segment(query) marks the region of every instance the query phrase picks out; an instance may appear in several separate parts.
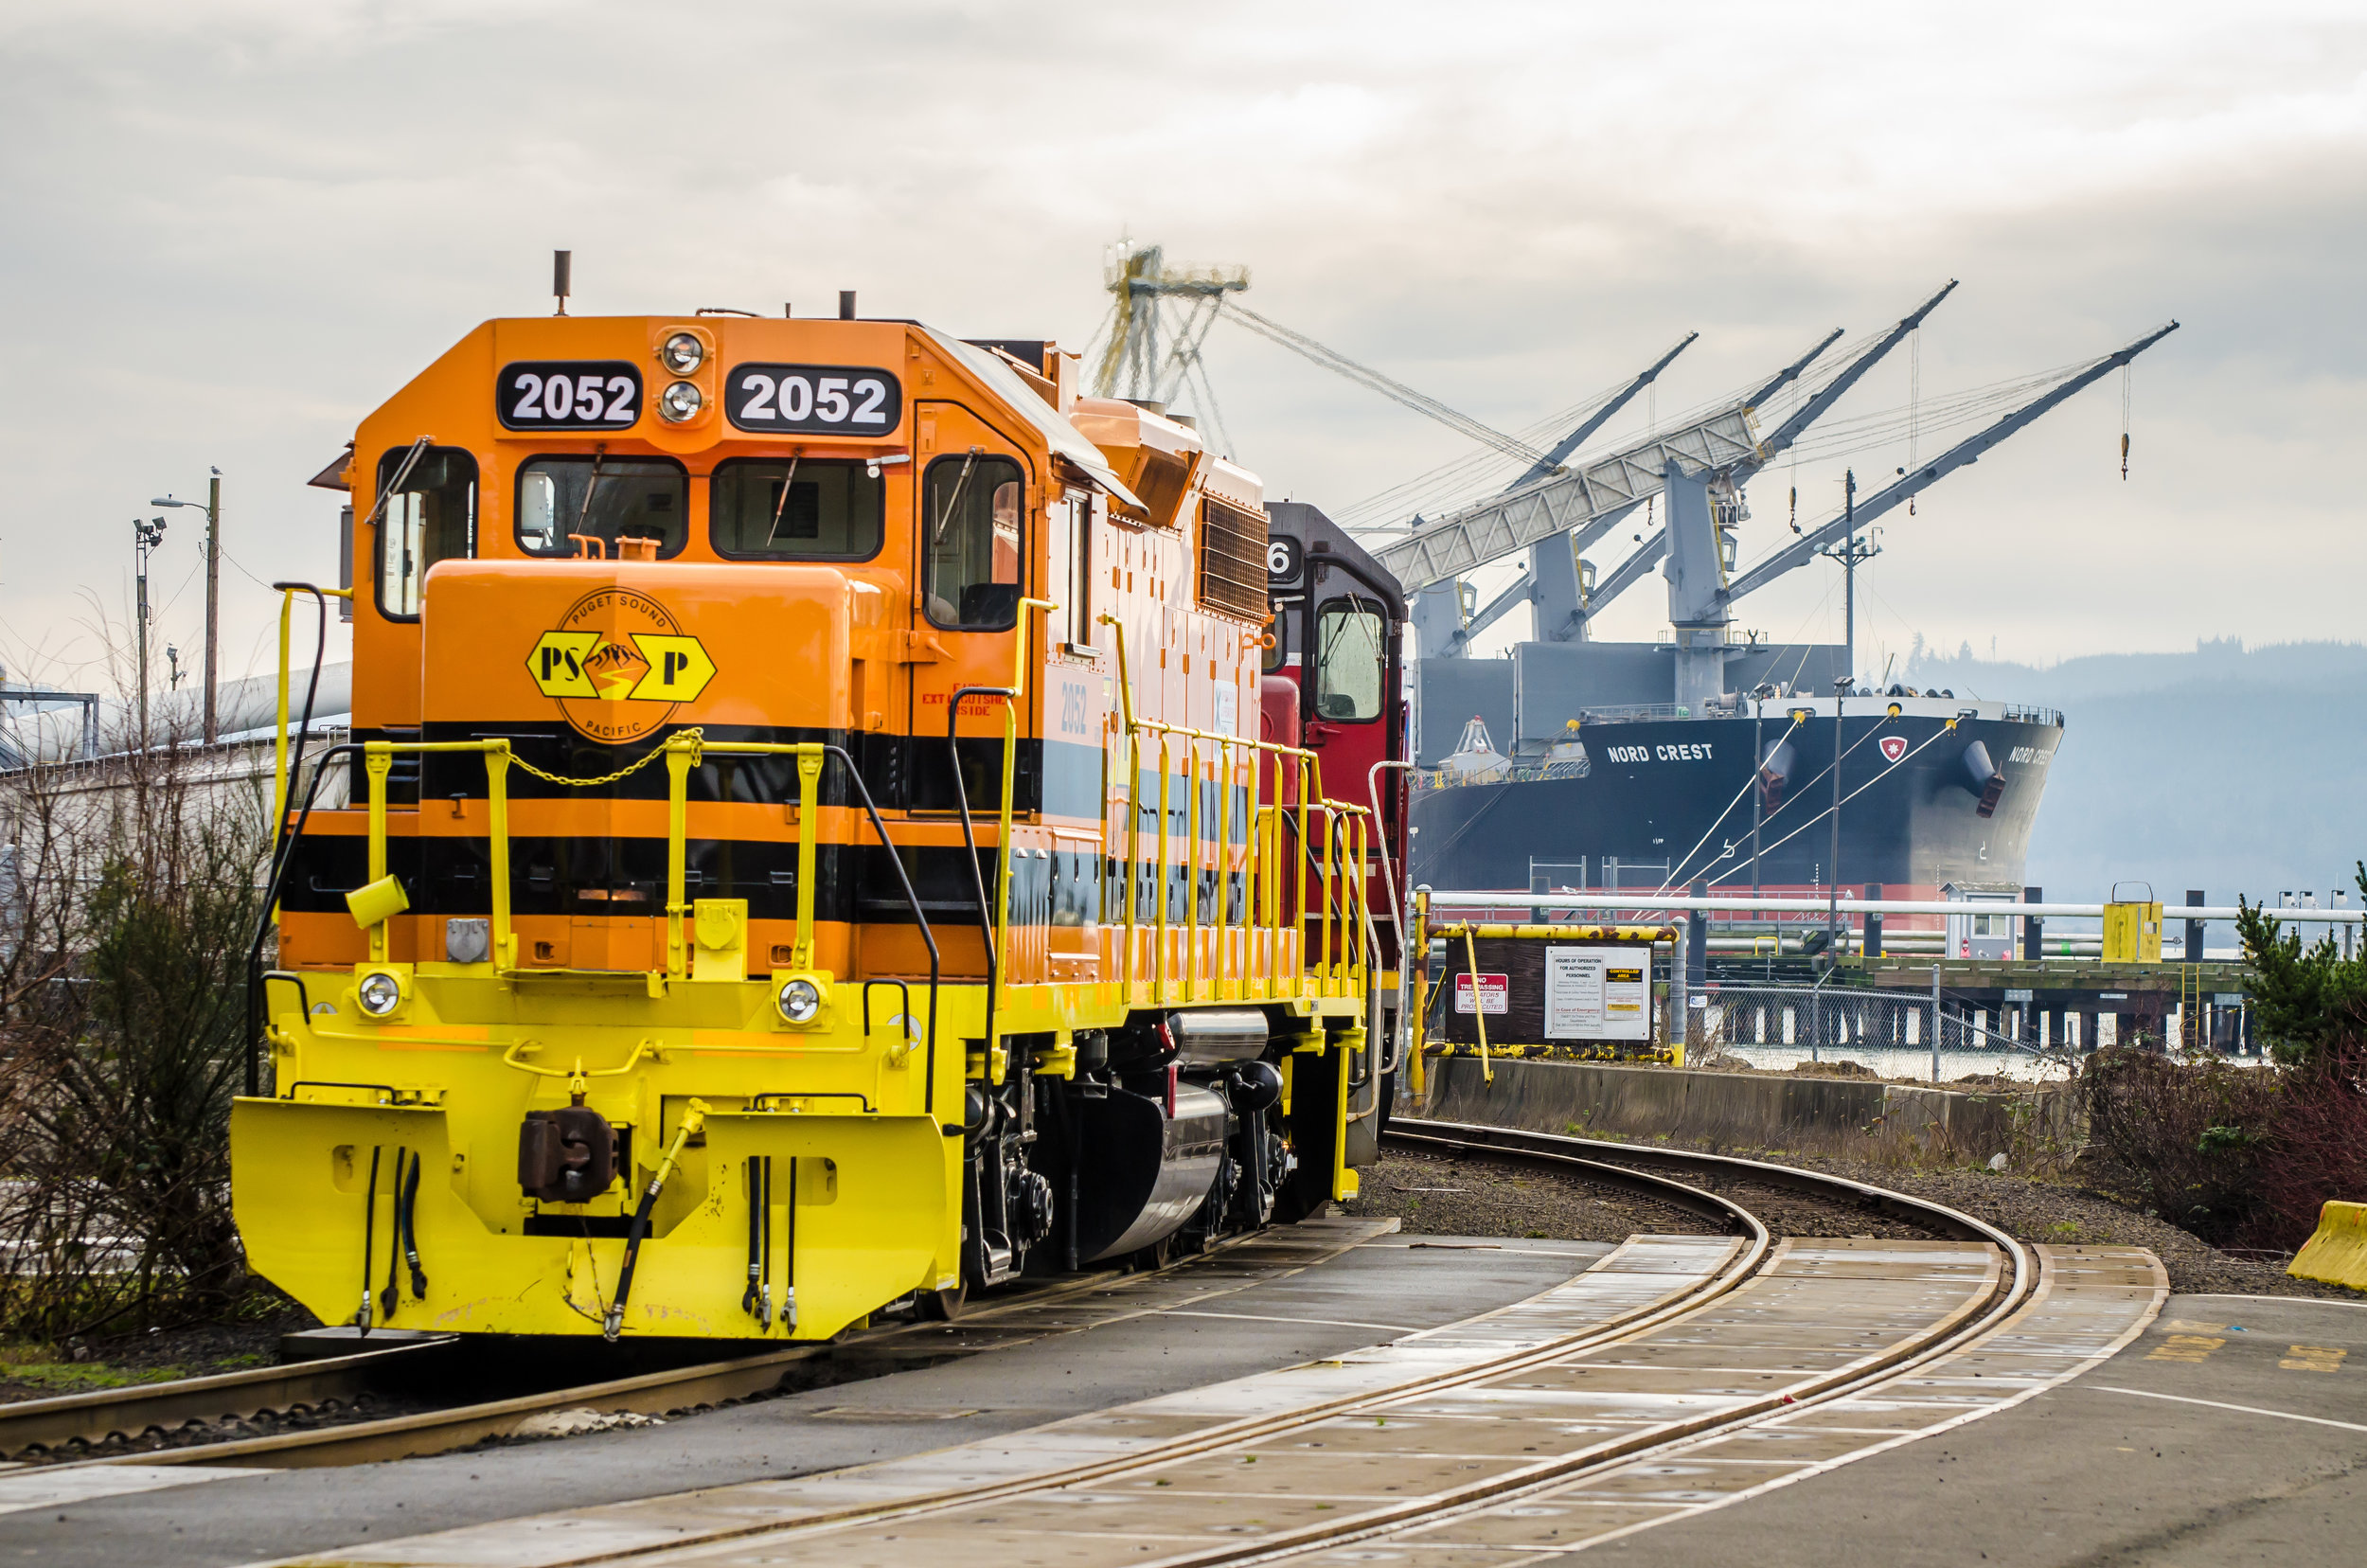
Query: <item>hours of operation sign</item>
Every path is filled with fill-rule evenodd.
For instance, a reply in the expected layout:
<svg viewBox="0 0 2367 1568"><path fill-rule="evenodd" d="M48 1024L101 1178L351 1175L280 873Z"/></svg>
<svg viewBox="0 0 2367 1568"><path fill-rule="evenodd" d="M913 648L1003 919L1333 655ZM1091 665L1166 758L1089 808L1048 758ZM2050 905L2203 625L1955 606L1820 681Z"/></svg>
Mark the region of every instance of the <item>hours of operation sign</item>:
<svg viewBox="0 0 2367 1568"><path fill-rule="evenodd" d="M1544 954L1544 1034L1547 1040L1612 1041L1648 1041L1650 1036L1649 949L1606 946L1550 945Z"/></svg>

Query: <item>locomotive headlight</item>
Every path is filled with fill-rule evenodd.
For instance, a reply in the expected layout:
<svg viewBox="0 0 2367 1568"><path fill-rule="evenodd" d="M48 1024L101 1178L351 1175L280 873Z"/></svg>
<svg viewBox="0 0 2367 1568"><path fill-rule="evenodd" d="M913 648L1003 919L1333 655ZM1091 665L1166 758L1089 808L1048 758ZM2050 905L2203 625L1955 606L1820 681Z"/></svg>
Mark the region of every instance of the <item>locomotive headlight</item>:
<svg viewBox="0 0 2367 1568"><path fill-rule="evenodd" d="M812 981L801 977L790 979L781 985L776 994L776 1004L783 1017L792 1024L803 1025L813 1021L820 1011L822 1001L821 990Z"/></svg>
<svg viewBox="0 0 2367 1568"><path fill-rule="evenodd" d="M373 971L363 978L357 988L357 996L363 1010L374 1017L383 1017L393 1012L402 1001L401 986L395 975L383 971Z"/></svg>
<svg viewBox="0 0 2367 1568"><path fill-rule="evenodd" d="M698 337L688 332L676 332L666 339L661 347L659 357L663 365L675 375L685 376L696 370L703 361L705 348Z"/></svg>
<svg viewBox="0 0 2367 1568"><path fill-rule="evenodd" d="M666 387L659 399L660 415L669 422L683 422L697 417L703 407L703 397L699 387L688 381L676 381Z"/></svg>

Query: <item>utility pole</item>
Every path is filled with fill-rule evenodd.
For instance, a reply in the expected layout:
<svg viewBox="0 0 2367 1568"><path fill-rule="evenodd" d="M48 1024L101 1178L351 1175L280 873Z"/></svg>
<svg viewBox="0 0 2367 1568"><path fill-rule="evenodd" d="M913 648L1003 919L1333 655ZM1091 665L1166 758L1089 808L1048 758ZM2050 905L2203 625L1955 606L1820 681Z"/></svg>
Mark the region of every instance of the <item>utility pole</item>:
<svg viewBox="0 0 2367 1568"><path fill-rule="evenodd" d="M1855 668L1854 613L1854 575L1856 567L1882 552L1878 544L1860 543L1855 532L1855 479L1853 470L1845 472L1844 539L1840 543L1820 548L1817 553L1839 561L1844 567L1844 642L1846 673L1854 680Z"/></svg>
<svg viewBox="0 0 2367 1568"><path fill-rule="evenodd" d="M208 746L219 739L218 692L219 584L220 545L219 541L222 475L218 467L210 472L205 554L205 616L204 660L203 739Z"/></svg>
<svg viewBox="0 0 2367 1568"><path fill-rule="evenodd" d="M164 517L146 520L134 519L136 606L136 677L138 746L145 750L149 738L149 645L151 615L149 594L149 556L160 544L167 526Z"/></svg>
<svg viewBox="0 0 2367 1568"><path fill-rule="evenodd" d="M203 723L203 739L208 745L219 739L218 680L220 520L222 474L218 467L210 470L208 501L201 507L199 503L175 500L169 496L151 499L152 506L203 509L206 515L206 540L205 551L206 580Z"/></svg>

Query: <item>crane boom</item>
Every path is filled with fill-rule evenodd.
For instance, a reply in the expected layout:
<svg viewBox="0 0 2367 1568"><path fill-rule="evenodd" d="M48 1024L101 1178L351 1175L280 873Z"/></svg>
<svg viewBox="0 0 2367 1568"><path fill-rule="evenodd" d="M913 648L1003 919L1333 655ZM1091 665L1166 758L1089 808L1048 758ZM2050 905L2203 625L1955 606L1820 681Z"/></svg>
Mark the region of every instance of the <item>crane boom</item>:
<svg viewBox="0 0 2367 1568"><path fill-rule="evenodd" d="M1738 598L1813 559L1818 550L1840 540L1956 470L1977 461L1981 455L2100 378L2129 363L2134 357L2180 327L2174 319L2141 339L2096 361L2030 402L2004 417L1890 486L1856 504L1853 517L1848 515L1808 531L1739 575L1733 582L1729 595Z"/></svg>
<svg viewBox="0 0 2367 1568"><path fill-rule="evenodd" d="M1726 470L1756 454L1757 439L1749 406L1736 402L1701 419L1592 463L1558 472L1520 490L1418 526L1375 553L1410 594L1463 574L1545 539L1586 525L1613 510L1638 504L1661 489L1664 467L1672 458L1686 472Z"/></svg>
<svg viewBox="0 0 2367 1568"><path fill-rule="evenodd" d="M1759 460L1737 468L1731 476L1738 485L1756 472L1765 462L1788 449L1798 437L1905 337L1919 327L1927 315L1959 285L1956 279L1951 279L1855 359L1765 439ZM1771 395L1780 382L1768 386L1760 396Z"/></svg>
<svg viewBox="0 0 2367 1568"><path fill-rule="evenodd" d="M1958 284L1953 278L1858 356L1761 443L1757 453L1735 466L1730 476L1738 484L1759 472L1792 442L1930 313ZM1588 597L1586 612L1590 617L1649 572L1665 556L1667 544L1665 530L1660 529L1599 580ZM1759 403L1804 372L1806 366L1842 334L1837 328L1806 353L1751 394L1753 404ZM1598 529L1580 544L1592 543L1604 530ZM1615 516L1604 519L1606 525L1618 521Z"/></svg>
<svg viewBox="0 0 2367 1568"><path fill-rule="evenodd" d="M1744 397L1700 421L1576 470L1557 469L1504 494L1433 521L1416 519L1406 535L1378 553L1412 594L1561 533L1573 533L1573 551L1583 550L1662 488L1665 460L1675 455L1685 470L1756 472L1773 454L1757 437L1752 413L1761 401L1796 378L1841 335L1838 328ZM1848 365L1784 425L1787 445L1953 289L1952 282ZM1620 401L1649 383L1674 351L1630 384Z"/></svg>
<svg viewBox="0 0 2367 1568"><path fill-rule="evenodd" d="M1699 330L1690 331L1660 358L1610 398L1600 408L1568 433L1514 482L1505 487L1504 494L1552 474L1559 469L1563 461L1640 392L1652 383L1663 370L1700 336Z"/></svg>

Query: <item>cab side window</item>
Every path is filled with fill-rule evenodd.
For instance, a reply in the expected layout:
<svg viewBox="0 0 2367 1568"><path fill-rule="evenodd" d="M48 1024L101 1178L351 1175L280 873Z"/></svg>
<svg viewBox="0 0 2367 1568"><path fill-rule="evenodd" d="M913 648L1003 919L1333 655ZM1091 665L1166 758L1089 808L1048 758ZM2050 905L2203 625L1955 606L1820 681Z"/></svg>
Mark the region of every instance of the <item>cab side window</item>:
<svg viewBox="0 0 2367 1568"><path fill-rule="evenodd" d="M418 615L427 569L438 561L474 556L478 467L472 455L463 449L430 447L412 461L412 449L406 447L384 454L379 466L378 484L385 501L379 517L377 604L382 614L392 619L416 619Z"/></svg>
<svg viewBox="0 0 2367 1568"><path fill-rule="evenodd" d="M1315 718L1336 722L1362 722L1379 718L1382 707L1385 623L1379 611L1345 599L1324 605L1317 622Z"/></svg>
<svg viewBox="0 0 2367 1568"><path fill-rule="evenodd" d="M964 455L940 457L928 468L923 497L924 604L931 623L948 630L1005 631L1016 626L1023 555L1023 475L1014 460L975 452Z"/></svg>

